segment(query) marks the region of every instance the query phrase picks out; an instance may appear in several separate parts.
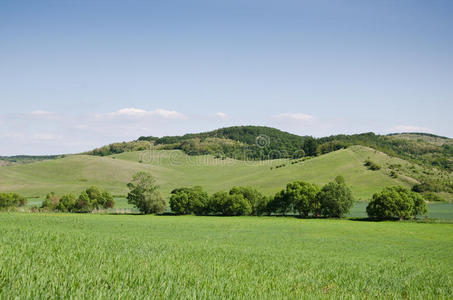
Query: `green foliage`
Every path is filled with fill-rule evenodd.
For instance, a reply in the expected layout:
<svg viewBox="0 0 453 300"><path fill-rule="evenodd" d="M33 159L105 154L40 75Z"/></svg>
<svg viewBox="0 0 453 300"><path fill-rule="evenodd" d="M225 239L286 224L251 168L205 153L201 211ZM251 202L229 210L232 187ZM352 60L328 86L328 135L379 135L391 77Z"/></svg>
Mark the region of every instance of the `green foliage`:
<svg viewBox="0 0 453 300"><path fill-rule="evenodd" d="M438 145L420 140L412 140L400 137L400 135L391 135L387 136L377 135L373 133L362 133L364 134L346 135L339 135L321 138L317 141L321 144L321 149L323 149L327 143L340 143L345 146L360 145L370 147L385 153L389 155L398 157L418 164L430 167L436 167L450 172L453 171L453 149L452 140L446 138L428 134L417 134L423 136L427 136L439 138L446 141Z"/></svg>
<svg viewBox="0 0 453 300"><path fill-rule="evenodd" d="M317 156L319 152L318 146L318 142L315 138L311 137L307 137L304 142L304 144L303 149L305 154L309 156Z"/></svg>
<svg viewBox="0 0 453 300"><path fill-rule="evenodd" d="M45 210L51 211L72 212L83 212L85 213L90 212L95 209L104 208L113 208L114 204L113 196L108 192L102 190L95 186L92 186L85 190L82 191L78 198L73 194L71 193L63 195L61 198L53 192L47 194L46 198L43 202L41 208Z"/></svg>
<svg viewBox="0 0 453 300"><path fill-rule="evenodd" d="M281 191L276 193L272 200L270 201L268 205L268 209L270 212L280 214L284 216L289 213L293 212L294 210L294 203L290 197L288 197L288 195L285 190L281 190Z"/></svg>
<svg viewBox="0 0 453 300"><path fill-rule="evenodd" d="M261 215L265 213L268 200L268 198L266 197L253 187L239 187L237 186L232 188L229 192L230 195L242 195L243 198L250 204L251 210L251 215Z"/></svg>
<svg viewBox="0 0 453 300"><path fill-rule="evenodd" d="M209 200L208 206L208 210L209 214L215 215L232 216L249 215L252 213L252 209L250 203L244 198L242 194L230 194L226 192L217 192L212 195Z"/></svg>
<svg viewBox="0 0 453 300"><path fill-rule="evenodd" d="M64 155L51 155L39 156L21 155L18 155L14 156L0 156L0 162L4 161L7 164L24 164L36 162L46 160L51 160L56 159L60 157L64 157Z"/></svg>
<svg viewBox="0 0 453 300"><path fill-rule="evenodd" d="M338 175L334 180L336 183L341 184L346 184L345 178L341 175Z"/></svg>
<svg viewBox="0 0 453 300"><path fill-rule="evenodd" d="M55 192L51 192L47 194L46 197L41 206L41 208L52 211L56 209L59 203L60 199L56 194Z"/></svg>
<svg viewBox="0 0 453 300"><path fill-rule="evenodd" d="M162 197L159 191L159 187L156 183L155 178L150 174L146 172L138 172L132 177L132 182L128 183L128 187L130 191L127 196L128 203L133 205L145 214L157 213L161 213L165 211L166 207L166 202Z"/></svg>
<svg viewBox="0 0 453 300"><path fill-rule="evenodd" d="M259 160L281 158L299 158L305 156L305 138L273 128L261 126L237 126L233 127L223 128L208 132L193 134L187 134L183 136L168 136L160 138L141 136L138 141L130 142L131 146L112 144L89 152L86 154L99 155L105 155L118 153L113 151L134 151L135 143L142 142L151 143L159 149L179 149L190 155L201 155L210 154L219 157L228 157L243 160ZM316 139L306 145L312 153L316 152L317 146ZM116 145L116 150L112 150L113 145Z"/></svg>
<svg viewBox="0 0 453 300"><path fill-rule="evenodd" d="M177 214L181 214L181 215L194 213L199 215L204 213L206 206L208 202L208 195L200 186L196 186L191 188L182 188L174 189L171 193L170 202L170 206L171 210Z"/></svg>
<svg viewBox="0 0 453 300"><path fill-rule="evenodd" d="M270 204L270 210L277 213L281 213L284 215L290 212L297 211L300 216L307 217L311 213L315 212L319 207L319 203L317 197L319 191L319 187L313 184L302 181L294 181L296 182L288 183L285 189L277 193L273 200Z"/></svg>
<svg viewBox="0 0 453 300"><path fill-rule="evenodd" d="M369 170L377 171L378 170L382 168L376 163L375 162L368 159L366 161L365 159L364 166L367 166Z"/></svg>
<svg viewBox="0 0 453 300"><path fill-rule="evenodd" d="M85 154L99 156L105 156L126 152L134 151L138 151L150 149L151 145L149 141L141 140L140 141L124 142L119 143L115 143L98 148L94 149L94 150L83 153Z"/></svg>
<svg viewBox="0 0 453 300"><path fill-rule="evenodd" d="M0 209L6 208L19 207L24 206L27 202L27 200L22 196L16 193L0 193Z"/></svg>
<svg viewBox="0 0 453 300"><path fill-rule="evenodd" d="M438 195L432 192L427 192L423 194L423 198L424 197L426 201L431 202L445 202L445 199L444 199Z"/></svg>
<svg viewBox="0 0 453 300"><path fill-rule="evenodd" d="M317 198L320 204L319 209L319 213L324 216L329 217L342 217L347 214L354 203L351 191L345 184L340 184L336 182L330 182L324 186L318 194Z"/></svg>
<svg viewBox="0 0 453 300"><path fill-rule="evenodd" d="M450 180L444 181L439 178L426 178L425 176L420 184L417 184L412 187L412 191L419 193L432 192L439 192L444 191L448 192L453 193L453 184Z"/></svg>
<svg viewBox="0 0 453 300"><path fill-rule="evenodd" d="M409 219L418 215L426 214L427 210L425 202L423 198L419 194L412 192L405 188L398 186L385 188L383 191L374 194L366 209L368 216L373 218L390 219L394 218L403 219Z"/></svg>
<svg viewBox="0 0 453 300"><path fill-rule="evenodd" d="M348 144L344 142L340 141L328 141L330 142L325 142L319 145L319 151L321 154L325 154L342 149L344 149L348 147Z"/></svg>
<svg viewBox="0 0 453 300"><path fill-rule="evenodd" d="M71 211L75 210L75 205L77 201L77 199L76 195L70 193L62 196L59 200L59 202L57 206L56 207L57 210L64 212L73 212Z"/></svg>

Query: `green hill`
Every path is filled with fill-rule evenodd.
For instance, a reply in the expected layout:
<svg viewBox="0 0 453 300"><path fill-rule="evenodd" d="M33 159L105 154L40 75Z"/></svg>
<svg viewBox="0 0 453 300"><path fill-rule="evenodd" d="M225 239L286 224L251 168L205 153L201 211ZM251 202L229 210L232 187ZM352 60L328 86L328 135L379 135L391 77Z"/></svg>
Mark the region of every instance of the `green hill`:
<svg viewBox="0 0 453 300"><path fill-rule="evenodd" d="M394 134L389 134L388 136L395 139L412 140L414 141L430 143L438 146L449 145L453 145L453 139L452 139L445 137L436 135L424 133L396 133Z"/></svg>
<svg viewBox="0 0 453 300"><path fill-rule="evenodd" d="M143 150L152 148L170 150L181 150L190 155L203 155L208 154L239 159L267 160L266 159L301 157L307 154L313 155L316 149L310 150L306 141L307 137L303 137L285 132L277 129L263 126L235 126L233 127L222 128L213 131L179 136L167 136L159 138L151 136L142 136L136 141L110 144L93 150L86 153L91 155L104 156L125 152Z"/></svg>
<svg viewBox="0 0 453 300"><path fill-rule="evenodd" d="M319 138L304 137L284 132L274 128L259 126L234 126L203 133L189 134L181 136L170 136L159 138L151 136L147 137L143 136L135 141L110 144L85 153L90 155L105 156L126 152L150 149L169 150L181 150L190 155L203 155L207 154L244 160L264 160L280 158L299 158L305 156L312 156L323 154L356 145L366 146L393 156L401 158L423 166L428 169L436 168L449 173L453 172L453 140L448 138L426 133L408 133L385 135L377 135L371 132L367 133L348 135L337 135ZM441 183L443 190L453 191L453 184L447 184Z"/></svg>
<svg viewBox="0 0 453 300"><path fill-rule="evenodd" d="M363 146L353 146L303 161L286 159L262 161L246 161L227 158L217 158L211 155L190 156L179 150L134 151L103 157L84 155L73 155L58 159L27 164L0 167L0 191L13 191L22 193L27 196L43 196L52 190L58 193L79 192L84 188L93 184L108 190L117 195L125 195L127 191L126 184L136 171L143 170L151 172L157 179L166 198L174 187L201 185L210 192L227 189L236 185L251 185L271 196L292 180L303 180L323 184L342 174L350 186L356 198L364 200L383 187L397 184L407 186L413 185L417 180L402 173L396 179L389 176L390 166L399 165L401 170L412 169L418 172L421 168L402 159L391 157L381 152ZM382 167L378 172L367 169L364 165L365 159L371 159Z"/></svg>

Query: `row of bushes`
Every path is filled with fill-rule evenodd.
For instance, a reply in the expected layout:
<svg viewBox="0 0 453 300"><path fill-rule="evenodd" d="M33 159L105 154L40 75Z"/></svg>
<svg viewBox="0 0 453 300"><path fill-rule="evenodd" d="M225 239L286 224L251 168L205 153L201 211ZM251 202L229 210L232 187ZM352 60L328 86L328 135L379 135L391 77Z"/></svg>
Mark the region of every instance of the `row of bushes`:
<svg viewBox="0 0 453 300"><path fill-rule="evenodd" d="M173 212L177 214L184 214L211 215L224 215L228 216L251 215L261 215L265 213L269 202L269 198L263 195L255 189L250 187L234 187L228 192L217 192L210 196L200 187L196 186L191 188L180 188L172 191L170 199L170 207Z"/></svg>
<svg viewBox="0 0 453 300"><path fill-rule="evenodd" d="M27 202L26 198L18 194L14 193L0 193L0 209L4 209L24 206Z"/></svg>
<svg viewBox="0 0 453 300"><path fill-rule="evenodd" d="M106 208L114 208L114 200L112 195L108 192L102 190L95 186L91 186L85 190L77 197L73 193L66 194L60 197L53 192L47 194L46 198L42 204L41 209L48 211L75 212L90 212L95 209Z"/></svg>
<svg viewBox="0 0 453 300"><path fill-rule="evenodd" d="M311 214L314 216L341 217L348 213L353 204L353 200L351 191L344 183L344 179L339 177L335 182L328 183L321 190L317 185L302 181L297 181L287 184L286 188L277 193L274 197L267 197L252 187L234 187L228 192L217 192L210 196L199 186L190 188L180 188L172 191L170 201L170 207L173 212L177 214L218 215L232 216L247 215L280 214L278 215L297 214L303 217L307 217Z"/></svg>

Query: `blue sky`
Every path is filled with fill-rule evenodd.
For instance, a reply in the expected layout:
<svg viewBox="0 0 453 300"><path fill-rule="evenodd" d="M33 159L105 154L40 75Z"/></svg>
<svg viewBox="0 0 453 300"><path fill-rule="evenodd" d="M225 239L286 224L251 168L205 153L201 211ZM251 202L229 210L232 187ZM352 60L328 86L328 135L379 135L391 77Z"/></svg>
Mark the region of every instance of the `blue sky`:
<svg viewBox="0 0 453 300"><path fill-rule="evenodd" d="M267 125L301 135L323 136L340 133L422 131L453 137L452 115L453 107L453 1L265 1L228 1L189 1L68 1L14 1L2 0L0 8L0 155L26 154L74 153L112 142L134 139L142 135L171 135L203 131L231 125Z"/></svg>

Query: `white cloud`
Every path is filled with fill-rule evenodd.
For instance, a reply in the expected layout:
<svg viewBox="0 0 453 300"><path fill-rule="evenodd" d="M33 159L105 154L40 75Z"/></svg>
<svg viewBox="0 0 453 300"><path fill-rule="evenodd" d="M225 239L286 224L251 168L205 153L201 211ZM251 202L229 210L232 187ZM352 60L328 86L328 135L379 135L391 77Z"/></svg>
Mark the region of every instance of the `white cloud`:
<svg viewBox="0 0 453 300"><path fill-rule="evenodd" d="M391 131L394 132L427 132L431 130L429 129L424 127L409 125L399 125L394 127L393 127Z"/></svg>
<svg viewBox="0 0 453 300"><path fill-rule="evenodd" d="M179 112L172 110L159 109L148 111L142 109L132 108L124 108L117 111L109 113L99 114L95 116L98 118L106 118L123 117L136 118L140 118L148 116L156 116L168 119L185 119L186 117L185 115Z"/></svg>
<svg viewBox="0 0 453 300"><path fill-rule="evenodd" d="M228 118L227 114L226 114L222 112L218 112L214 115L217 117L221 119L225 119Z"/></svg>
<svg viewBox="0 0 453 300"><path fill-rule="evenodd" d="M52 115L55 113L43 110L36 110L32 112L29 114L36 116L47 116Z"/></svg>
<svg viewBox="0 0 453 300"><path fill-rule="evenodd" d="M282 113L277 115L276 114L275 118L282 119L289 119L299 121L311 121L315 120L315 117L311 115L302 113Z"/></svg>
<svg viewBox="0 0 453 300"><path fill-rule="evenodd" d="M58 136L55 135L50 133L35 133L37 134L33 134L32 138L36 140L53 140L58 139Z"/></svg>

